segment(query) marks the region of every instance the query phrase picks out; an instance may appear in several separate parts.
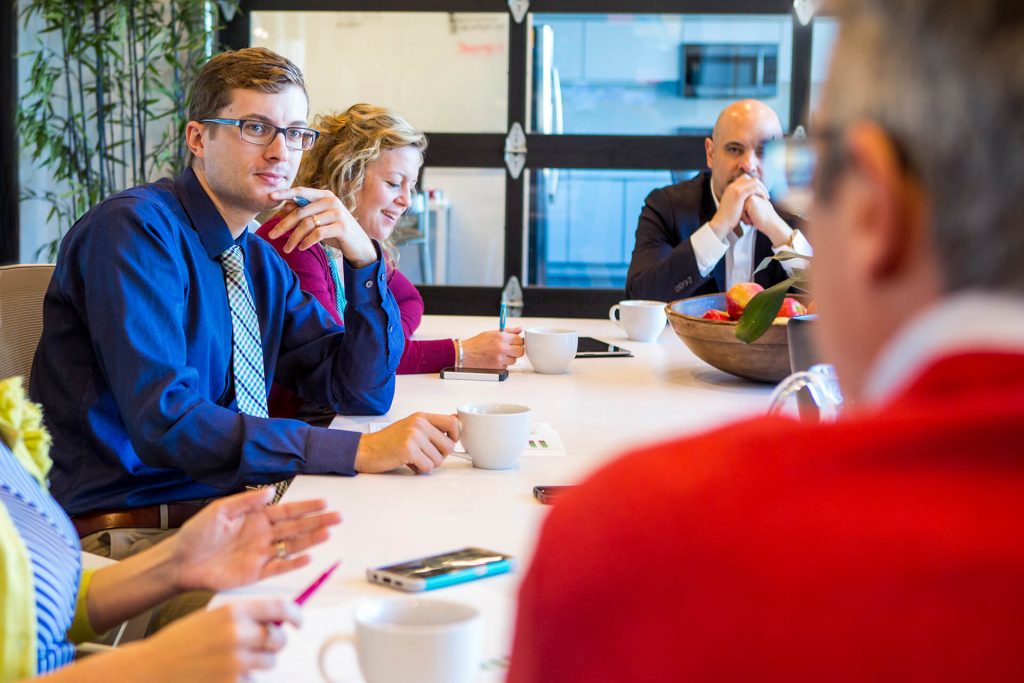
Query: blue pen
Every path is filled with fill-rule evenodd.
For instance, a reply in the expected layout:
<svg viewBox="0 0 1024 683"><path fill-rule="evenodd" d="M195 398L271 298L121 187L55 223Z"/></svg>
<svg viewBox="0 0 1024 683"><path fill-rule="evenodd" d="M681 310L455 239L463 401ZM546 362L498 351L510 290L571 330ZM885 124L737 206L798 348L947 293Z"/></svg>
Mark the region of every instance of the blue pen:
<svg viewBox="0 0 1024 683"><path fill-rule="evenodd" d="M504 301L500 305L499 326L499 330L503 332L506 326L507 305Z"/></svg>
<svg viewBox="0 0 1024 683"><path fill-rule="evenodd" d="M301 196L295 196L292 201L299 207L303 207L307 206L311 201Z"/></svg>

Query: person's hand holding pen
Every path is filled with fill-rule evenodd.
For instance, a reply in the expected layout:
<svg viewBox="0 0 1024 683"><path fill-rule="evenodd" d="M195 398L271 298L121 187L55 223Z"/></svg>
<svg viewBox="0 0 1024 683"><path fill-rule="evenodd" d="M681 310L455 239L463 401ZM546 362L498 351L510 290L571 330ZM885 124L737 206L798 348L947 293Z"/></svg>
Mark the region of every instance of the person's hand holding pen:
<svg viewBox="0 0 1024 683"><path fill-rule="evenodd" d="M276 191L270 194L271 199L288 202L283 210L285 214L281 220L268 234L268 238L275 239L291 232L283 248L285 253L290 253L296 248L303 251L320 242L339 249L350 264L356 268L364 267L376 261L378 257L373 243L359 224L333 192L302 187L294 187L289 189Z"/></svg>
<svg viewBox="0 0 1024 683"><path fill-rule="evenodd" d="M462 341L464 352L463 366L475 368L499 368L503 369L515 363L518 358L525 354L524 340L520 335L522 329L517 327L500 330L491 330Z"/></svg>
<svg viewBox="0 0 1024 683"><path fill-rule="evenodd" d="M499 331L491 331L482 333L462 342L464 353L463 365L467 367L480 368L497 368L504 369L515 363L518 358L525 354L524 340L520 335L523 328L517 327L506 329L507 319L507 304L502 301L499 312Z"/></svg>

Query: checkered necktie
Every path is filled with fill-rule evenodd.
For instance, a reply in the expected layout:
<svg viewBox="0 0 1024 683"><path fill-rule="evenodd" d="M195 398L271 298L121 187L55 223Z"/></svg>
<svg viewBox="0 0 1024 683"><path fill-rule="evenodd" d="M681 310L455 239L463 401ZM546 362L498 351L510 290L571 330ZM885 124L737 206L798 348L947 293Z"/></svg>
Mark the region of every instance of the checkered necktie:
<svg viewBox="0 0 1024 683"><path fill-rule="evenodd" d="M232 324L233 350L233 370L236 400L239 412L258 417L268 417L263 355L258 320L244 270L244 256L239 245L234 245L219 256L224 273ZM289 481L282 481L274 484L276 492L271 504L276 504L287 489Z"/></svg>

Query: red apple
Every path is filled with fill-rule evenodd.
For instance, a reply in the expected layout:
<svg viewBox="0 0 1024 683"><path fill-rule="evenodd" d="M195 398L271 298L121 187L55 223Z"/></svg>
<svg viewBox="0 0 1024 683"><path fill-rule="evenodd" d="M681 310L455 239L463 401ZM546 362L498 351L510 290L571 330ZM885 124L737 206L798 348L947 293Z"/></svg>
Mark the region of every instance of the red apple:
<svg viewBox="0 0 1024 683"><path fill-rule="evenodd" d="M807 314L807 309L803 304L793 297L786 297L778 313L778 317L783 317L787 318Z"/></svg>
<svg viewBox="0 0 1024 683"><path fill-rule="evenodd" d="M703 314L702 318L712 320L727 321L731 321L729 314L725 311L717 309L711 309Z"/></svg>
<svg viewBox="0 0 1024 683"><path fill-rule="evenodd" d="M755 295L763 290L763 286L750 282L745 283L738 283L732 286L728 291L726 295L727 312L732 320L738 320L742 314L746 306Z"/></svg>

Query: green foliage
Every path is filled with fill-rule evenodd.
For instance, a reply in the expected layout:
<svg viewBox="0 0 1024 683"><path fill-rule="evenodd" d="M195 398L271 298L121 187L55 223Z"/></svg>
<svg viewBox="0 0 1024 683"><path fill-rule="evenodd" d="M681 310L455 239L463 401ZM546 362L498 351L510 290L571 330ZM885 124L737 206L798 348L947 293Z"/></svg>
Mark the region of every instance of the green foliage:
<svg viewBox="0 0 1024 683"><path fill-rule="evenodd" d="M736 333L737 339L748 344L753 342L762 336L772 324L778 314L790 288L804 289L806 278L806 270L795 270L792 276L758 293L748 302L737 324ZM773 261L783 261L796 258L811 260L809 256L801 256L793 252L782 251L773 256L764 258L752 274L755 274L765 268Z"/></svg>
<svg viewBox="0 0 1024 683"><path fill-rule="evenodd" d="M26 25L35 18L41 26L35 47L19 55L31 64L26 90L18 100L17 125L22 149L47 172L53 184L46 188L26 188L22 198L42 200L51 206L47 218L58 225L60 236L89 208L112 193L183 170L185 155L183 135L190 87L201 66L212 55L213 37L210 26L217 27L222 12L234 13L239 0L84 0L69 3L57 0L29 0L20 4ZM39 253L53 261L61 238L41 248Z"/></svg>

